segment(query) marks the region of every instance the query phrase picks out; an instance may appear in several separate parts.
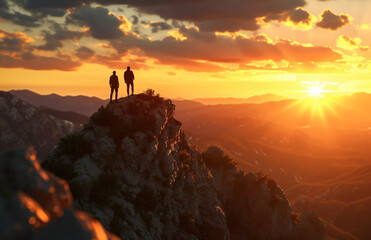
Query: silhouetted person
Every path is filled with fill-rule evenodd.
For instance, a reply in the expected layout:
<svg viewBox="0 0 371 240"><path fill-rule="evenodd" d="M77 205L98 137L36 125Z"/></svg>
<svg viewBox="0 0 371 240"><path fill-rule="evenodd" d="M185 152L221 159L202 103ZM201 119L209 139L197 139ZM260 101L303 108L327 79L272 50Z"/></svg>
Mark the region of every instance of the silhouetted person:
<svg viewBox="0 0 371 240"><path fill-rule="evenodd" d="M131 84L132 94L130 95L133 95L134 89L133 83L134 79L134 76L133 71L131 71L129 66L128 65L127 69L124 74L125 83L127 84L127 94L129 97L129 92L130 86Z"/></svg>
<svg viewBox="0 0 371 240"><path fill-rule="evenodd" d="M114 90L115 92L116 102L117 100L119 84L118 76L116 75L116 71L113 71L113 75L111 75L109 82L111 88L110 101L111 103L112 101L112 96Z"/></svg>

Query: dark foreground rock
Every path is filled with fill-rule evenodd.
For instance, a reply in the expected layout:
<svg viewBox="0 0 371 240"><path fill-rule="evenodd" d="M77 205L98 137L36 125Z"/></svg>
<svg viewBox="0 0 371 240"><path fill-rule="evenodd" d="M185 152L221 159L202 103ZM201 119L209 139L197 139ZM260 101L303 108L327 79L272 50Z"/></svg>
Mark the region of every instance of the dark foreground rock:
<svg viewBox="0 0 371 240"><path fill-rule="evenodd" d="M4 240L25 239L39 240L56 239L84 240L103 239L115 240L119 238L106 231L98 221L93 219L87 214L77 210L72 210L72 197L68 185L65 181L42 169L37 160L33 150L19 150L3 151L0 155L0 239Z"/></svg>
<svg viewBox="0 0 371 240"><path fill-rule="evenodd" d="M289 203L281 189L274 180L263 174L245 173L238 171L232 159L224 154L221 149L213 147L201 154L195 147L188 144L181 129L181 123L173 118L175 107L170 100L165 100L159 97L140 94L109 104L93 115L82 131L63 138L57 147L42 164L47 169L67 180L74 196L74 206L89 213L100 221L104 227L124 239L267 239L311 239L316 240L325 239L325 225L312 213L305 213L301 215L292 212Z"/></svg>

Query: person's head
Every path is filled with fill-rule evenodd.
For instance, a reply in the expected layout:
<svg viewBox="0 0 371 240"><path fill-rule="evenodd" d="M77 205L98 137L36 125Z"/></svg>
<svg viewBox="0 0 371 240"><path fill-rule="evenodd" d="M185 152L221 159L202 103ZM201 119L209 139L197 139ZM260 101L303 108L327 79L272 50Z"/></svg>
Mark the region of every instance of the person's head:
<svg viewBox="0 0 371 240"><path fill-rule="evenodd" d="M116 71L113 71L113 75L116 75Z"/></svg>
<svg viewBox="0 0 371 240"><path fill-rule="evenodd" d="M130 66L129 67L128 65L127 70L130 70Z"/></svg>

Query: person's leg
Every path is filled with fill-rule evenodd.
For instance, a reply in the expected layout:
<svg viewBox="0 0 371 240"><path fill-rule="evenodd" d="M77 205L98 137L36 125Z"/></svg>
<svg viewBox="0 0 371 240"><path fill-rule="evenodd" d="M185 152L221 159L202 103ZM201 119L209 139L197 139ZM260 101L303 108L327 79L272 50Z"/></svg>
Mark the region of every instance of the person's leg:
<svg viewBox="0 0 371 240"><path fill-rule="evenodd" d="M110 100L111 103L112 101L112 97L114 89L114 88L111 87Z"/></svg>
<svg viewBox="0 0 371 240"><path fill-rule="evenodd" d="M117 102L118 92L118 87L116 87L115 90L115 96Z"/></svg>
<svg viewBox="0 0 371 240"><path fill-rule="evenodd" d="M127 96L129 96L129 92L130 84L128 83L126 83L127 87Z"/></svg>
<svg viewBox="0 0 371 240"><path fill-rule="evenodd" d="M132 94L133 96L134 89L134 85L132 81L131 83Z"/></svg>

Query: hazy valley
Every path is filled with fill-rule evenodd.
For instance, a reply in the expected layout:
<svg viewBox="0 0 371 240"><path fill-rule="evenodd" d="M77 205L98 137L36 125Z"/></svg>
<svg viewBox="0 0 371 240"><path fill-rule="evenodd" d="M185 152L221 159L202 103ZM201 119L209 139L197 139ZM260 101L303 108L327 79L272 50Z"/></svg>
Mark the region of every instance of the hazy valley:
<svg viewBox="0 0 371 240"><path fill-rule="evenodd" d="M367 239L371 234L368 227L371 206L370 177L371 143L369 127L371 123L371 117L366 110L371 108L371 95L360 93L350 96L334 98L330 103L322 104L313 109L313 99L300 100L287 100L257 104L246 103L240 104L206 105L195 101L183 100L175 100L176 109L175 116L181 123L187 139L192 144L196 144L200 150L204 150L213 145L220 147L238 163L238 168L248 171L262 171L272 176L283 189L291 203L294 210L299 211L314 211L328 223L328 236L333 239ZM72 111L71 106L62 106L40 96L39 106L48 102L59 110ZM79 97L71 98L84 110L84 101L78 102ZM94 106L98 108L104 101L96 101Z"/></svg>

